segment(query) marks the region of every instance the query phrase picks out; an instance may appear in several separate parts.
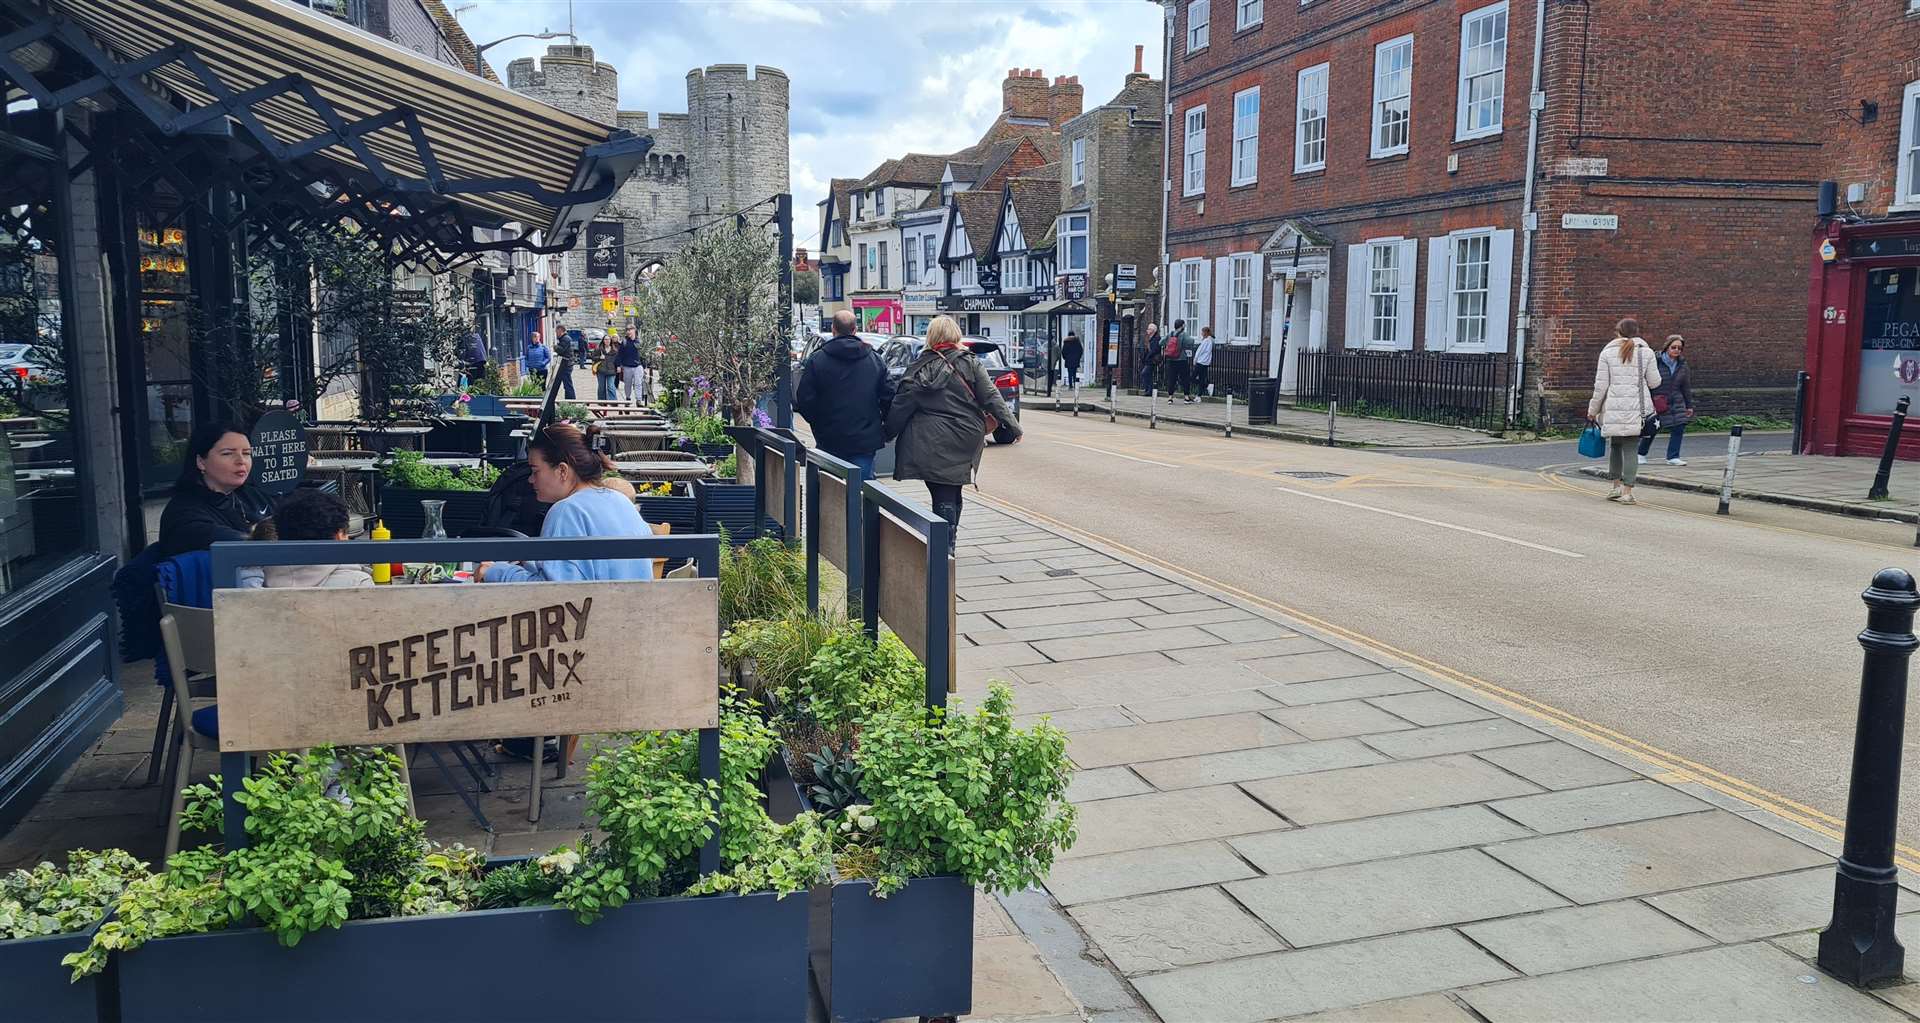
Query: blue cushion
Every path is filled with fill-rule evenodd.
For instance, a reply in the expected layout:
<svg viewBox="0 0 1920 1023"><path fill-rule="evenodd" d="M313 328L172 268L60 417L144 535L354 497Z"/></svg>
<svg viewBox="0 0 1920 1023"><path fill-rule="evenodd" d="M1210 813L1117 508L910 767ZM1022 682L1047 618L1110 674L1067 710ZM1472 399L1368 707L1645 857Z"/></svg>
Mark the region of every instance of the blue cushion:
<svg viewBox="0 0 1920 1023"><path fill-rule="evenodd" d="M193 730L203 735L213 738L218 738L217 705L210 705L196 710L191 714L190 721Z"/></svg>

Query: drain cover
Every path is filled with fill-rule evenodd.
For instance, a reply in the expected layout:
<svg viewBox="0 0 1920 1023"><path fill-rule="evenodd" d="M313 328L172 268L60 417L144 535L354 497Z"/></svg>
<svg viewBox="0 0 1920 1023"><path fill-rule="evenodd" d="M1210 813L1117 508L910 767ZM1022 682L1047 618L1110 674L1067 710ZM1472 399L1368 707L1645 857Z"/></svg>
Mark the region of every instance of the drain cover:
<svg viewBox="0 0 1920 1023"><path fill-rule="evenodd" d="M1045 574L1051 577L1059 577L1074 576L1078 574L1074 569L1068 568L1066 569L1060 569L1048 570Z"/></svg>
<svg viewBox="0 0 1920 1023"><path fill-rule="evenodd" d="M1276 471L1275 474L1298 479L1315 480L1338 479L1347 478L1345 474L1317 471Z"/></svg>

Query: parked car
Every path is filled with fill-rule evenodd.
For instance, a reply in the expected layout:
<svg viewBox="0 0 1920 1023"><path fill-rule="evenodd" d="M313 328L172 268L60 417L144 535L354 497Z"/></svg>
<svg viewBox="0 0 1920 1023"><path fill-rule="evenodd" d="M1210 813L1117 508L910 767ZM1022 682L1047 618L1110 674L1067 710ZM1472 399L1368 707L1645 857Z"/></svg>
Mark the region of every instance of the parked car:
<svg viewBox="0 0 1920 1023"><path fill-rule="evenodd" d="M806 343L797 360L802 362L823 344L833 336L828 332L816 332ZM889 339L886 335L867 332L856 332L855 336L869 347L877 351L881 350Z"/></svg>
<svg viewBox="0 0 1920 1023"><path fill-rule="evenodd" d="M20 342L0 342L0 376L10 384L24 372L27 383L57 383L61 376L34 350L36 345Z"/></svg>
<svg viewBox="0 0 1920 1023"><path fill-rule="evenodd" d="M983 337L967 336L962 342L972 351L992 378L1001 395L1017 419L1020 412L1019 398L1021 373L1009 365L999 343ZM890 338L880 352L892 380L897 383L911 364L925 349L926 343L923 337L901 335ZM995 431L993 438L996 443L1005 444L1013 441L1012 429L1003 426Z"/></svg>

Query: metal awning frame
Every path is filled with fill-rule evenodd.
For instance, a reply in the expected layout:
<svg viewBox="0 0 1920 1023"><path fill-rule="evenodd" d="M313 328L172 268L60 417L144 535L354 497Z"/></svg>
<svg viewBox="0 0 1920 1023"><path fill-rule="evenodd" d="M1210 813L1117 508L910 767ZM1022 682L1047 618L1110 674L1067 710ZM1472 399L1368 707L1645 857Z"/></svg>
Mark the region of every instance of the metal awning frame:
<svg viewBox="0 0 1920 1023"><path fill-rule="evenodd" d="M401 106L351 122L299 75L288 75L244 91L233 90L190 47L178 42L125 61L104 50L75 22L16 0L0 0L25 26L0 38L0 75L44 109L59 109L106 94L140 115L153 132L136 143L139 164L129 160L130 153L101 154L89 147L89 161L107 155L145 183L164 175L185 195L224 183L242 198L242 217L265 216L261 227L282 235L306 227L331 228L348 221L389 241L396 257L415 261L462 262L488 251L558 252L572 249L580 231L651 149L652 139L611 128L609 141L585 149L566 191L559 193L524 177L447 179L415 111ZM519 194L556 210L551 224L523 225L517 236L495 240L475 239L475 228L503 228L457 198L489 192ZM269 132L252 107L288 95L299 97L328 130L304 139L282 141ZM148 87L151 72L170 65L185 69L217 101L206 105L168 105ZM14 54L37 43L74 58L92 73L58 88L25 66ZM426 176L414 179L394 171L366 142L370 133L397 126L403 128ZM206 156L206 166L194 173L182 164L193 156ZM244 152L232 153L232 142L246 143ZM201 143L184 147L164 143L176 140ZM227 149L223 154L205 149L207 143ZM543 244L533 242L534 231L544 232ZM340 158L350 153L357 167Z"/></svg>

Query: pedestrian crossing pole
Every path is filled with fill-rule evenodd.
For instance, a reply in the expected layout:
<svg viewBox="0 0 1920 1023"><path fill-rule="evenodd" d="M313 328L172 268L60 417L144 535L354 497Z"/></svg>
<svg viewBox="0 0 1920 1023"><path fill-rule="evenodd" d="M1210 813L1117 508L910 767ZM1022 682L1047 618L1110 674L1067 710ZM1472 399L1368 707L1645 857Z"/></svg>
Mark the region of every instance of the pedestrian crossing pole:
<svg viewBox="0 0 1920 1023"><path fill-rule="evenodd" d="M1729 515L1733 483L1735 477L1737 457L1740 449L1743 426L1736 425L1732 427L1728 443L1728 451L1717 511L1717 515Z"/></svg>
<svg viewBox="0 0 1920 1023"><path fill-rule="evenodd" d="M1080 410L1080 387L1077 377L1074 382L1072 399L1073 403L1073 417L1078 418Z"/></svg>
<svg viewBox="0 0 1920 1023"><path fill-rule="evenodd" d="M1233 393L1229 388L1226 398L1225 437L1231 439L1233 435Z"/></svg>
<svg viewBox="0 0 1920 1023"><path fill-rule="evenodd" d="M1327 434L1327 445L1330 449L1335 446L1335 429L1338 401L1330 398L1328 409Z"/></svg>
<svg viewBox="0 0 1920 1023"><path fill-rule="evenodd" d="M1157 381L1150 385L1149 396L1149 425L1150 429L1157 429Z"/></svg>

